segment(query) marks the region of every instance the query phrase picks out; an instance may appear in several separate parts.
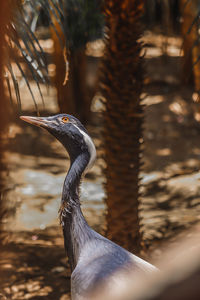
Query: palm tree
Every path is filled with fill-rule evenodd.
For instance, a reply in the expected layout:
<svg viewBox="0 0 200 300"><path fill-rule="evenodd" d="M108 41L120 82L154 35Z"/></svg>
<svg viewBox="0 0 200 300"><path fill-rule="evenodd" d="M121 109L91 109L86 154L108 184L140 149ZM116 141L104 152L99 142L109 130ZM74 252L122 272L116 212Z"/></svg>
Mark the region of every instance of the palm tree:
<svg viewBox="0 0 200 300"><path fill-rule="evenodd" d="M142 138L142 127L143 111L140 99L142 88L143 76L142 59L140 55L142 45L138 40L142 34L141 19L143 11L143 1L139 0L107 0L105 3L105 10L108 32L108 37L106 40L106 52L103 61L103 67L102 90L106 100L106 110L104 114L105 159L107 166L105 171L106 179L106 191L107 195L106 202L108 209L106 218L107 220L107 234L109 238L128 249L130 251L139 252L141 236L139 229L138 207L139 185L140 154L141 156L140 145Z"/></svg>

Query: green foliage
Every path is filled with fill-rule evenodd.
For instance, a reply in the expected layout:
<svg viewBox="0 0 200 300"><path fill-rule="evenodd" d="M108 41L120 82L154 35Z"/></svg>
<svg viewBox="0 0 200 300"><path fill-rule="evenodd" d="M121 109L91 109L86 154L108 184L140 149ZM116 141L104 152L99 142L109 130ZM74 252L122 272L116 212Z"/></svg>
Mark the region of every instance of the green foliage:
<svg viewBox="0 0 200 300"><path fill-rule="evenodd" d="M86 43L102 37L103 33L104 18L101 9L101 1L97 0L64 0L65 13L65 17L64 24L66 33L67 41L67 45L69 49L73 51L85 46Z"/></svg>

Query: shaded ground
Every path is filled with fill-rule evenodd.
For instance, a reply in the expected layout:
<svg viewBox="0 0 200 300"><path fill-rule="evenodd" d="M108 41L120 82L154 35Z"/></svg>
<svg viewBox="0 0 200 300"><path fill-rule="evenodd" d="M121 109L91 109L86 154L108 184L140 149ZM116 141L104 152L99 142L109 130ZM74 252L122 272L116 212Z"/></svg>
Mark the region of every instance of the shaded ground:
<svg viewBox="0 0 200 300"><path fill-rule="evenodd" d="M33 232L21 232L14 235L14 241L11 240L2 250L1 268L3 273L1 277L1 286L3 286L3 294L6 299L69 299L65 296L69 291L70 277L70 273L66 271L66 259L62 244L62 238L58 226L50 228L44 232L36 230Z"/></svg>
<svg viewBox="0 0 200 300"><path fill-rule="evenodd" d="M164 50L167 54L163 57L163 36L148 34L144 37L148 44L146 58L148 77L145 93L149 96L143 101L146 105L145 116L145 131L144 165L141 175L143 184L141 202L141 213L143 237L145 247L144 256L156 258L162 255L162 247L164 241L176 242L177 234L183 234L184 230L200 220L200 140L199 136L200 126L194 118L195 113L199 110L196 103L192 102L193 91L180 85L180 49L181 41L176 38L169 38ZM5 162L10 172L4 174L7 181L4 197L7 201L10 213L5 220L5 227L7 234L7 243L3 246L0 262L2 272L1 277L0 288L2 295L0 299L69 299L69 278L70 274L64 252L62 234L58 221L57 214L63 180L69 164L65 151L59 143L45 132L18 121L11 124L9 134L9 151L5 155ZM105 207L103 201L103 177L101 171L104 165L102 158L101 133L101 117L96 111L93 123L88 128L94 140L98 150L98 157L96 165L86 177L82 191L83 210L90 225L100 232L104 231L104 219ZM55 91L52 89L48 98L48 109L54 113L57 108L55 102ZM24 96L29 97L24 89Z"/></svg>
<svg viewBox="0 0 200 300"><path fill-rule="evenodd" d="M141 207L142 211L141 216L143 220L144 242L150 247L152 242L157 247L156 241L165 240L174 237L178 233L200 220L200 175L199 171L200 167L200 125L195 118L197 118L199 111L199 105L193 101L195 95L190 87L185 87L181 85L180 77L182 76L180 51L180 47L182 43L180 39L172 37L168 38L165 48L165 55L162 55L162 45L163 37L158 35L146 34L146 39L147 45L146 62L148 74L148 78L145 92L149 96L143 101L146 105L145 114L145 124L144 137L145 141L144 156L144 167L143 182L144 186L141 190L143 194Z"/></svg>

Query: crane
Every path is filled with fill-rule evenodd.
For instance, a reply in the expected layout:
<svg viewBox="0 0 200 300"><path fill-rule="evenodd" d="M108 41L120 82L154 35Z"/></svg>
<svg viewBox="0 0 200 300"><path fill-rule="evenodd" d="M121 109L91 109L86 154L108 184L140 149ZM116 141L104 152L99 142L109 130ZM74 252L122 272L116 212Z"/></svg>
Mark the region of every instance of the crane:
<svg viewBox="0 0 200 300"><path fill-rule="evenodd" d="M97 291L106 291L112 295L109 299L114 299L113 295L117 295L119 291L126 289L126 285L133 274L142 274L146 275L157 270L154 266L126 250L98 233L91 228L86 221L81 210L79 195L79 188L82 176L94 163L96 156L96 150L93 142L85 128L77 118L68 114L59 114L54 116L44 117L20 116L22 120L45 129L50 133L64 146L68 153L70 158L70 167L66 176L63 187L60 210L60 219L63 231L65 249L68 257L71 270L71 292L73 300L96 299L92 296Z"/></svg>

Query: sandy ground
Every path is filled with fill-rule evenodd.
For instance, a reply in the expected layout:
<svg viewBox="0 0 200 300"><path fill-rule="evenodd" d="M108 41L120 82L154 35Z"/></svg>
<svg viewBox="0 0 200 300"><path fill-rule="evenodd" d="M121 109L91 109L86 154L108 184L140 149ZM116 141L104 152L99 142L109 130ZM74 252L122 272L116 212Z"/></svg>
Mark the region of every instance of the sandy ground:
<svg viewBox="0 0 200 300"><path fill-rule="evenodd" d="M182 86L180 82L181 66L180 48L181 40L172 37L168 39L163 51L163 36L146 33L145 38L148 46L145 58L147 69L147 78L143 101L146 105L145 114L144 146L143 156L144 166L141 171L142 183L141 208L140 212L144 246L143 256L151 260L161 257L168 245L177 243L177 237L184 234L186 229L200 221L200 141L199 137L200 127L198 121L198 105L191 100L195 95L189 87ZM69 164L65 151L57 141L45 132L16 120L10 125L9 136L9 150L5 154L4 162L9 170L4 172L6 185L4 196L10 211L5 220L6 241L2 248L0 262L1 268L0 299L45 299L64 300L69 299L70 281L70 274L63 245L62 233L59 224L57 214L63 180ZM95 112L92 124L88 128L97 146L98 158L95 166L86 177L82 190L82 205L84 213L89 223L93 228L102 233L105 227L104 216L105 212L102 169L104 165L102 157L103 151L101 141L101 116L99 112ZM53 114L57 109L55 98L55 91L52 87L49 95L45 94L48 101L47 109ZM23 98L30 97L24 86ZM24 103L23 110L29 108Z"/></svg>

